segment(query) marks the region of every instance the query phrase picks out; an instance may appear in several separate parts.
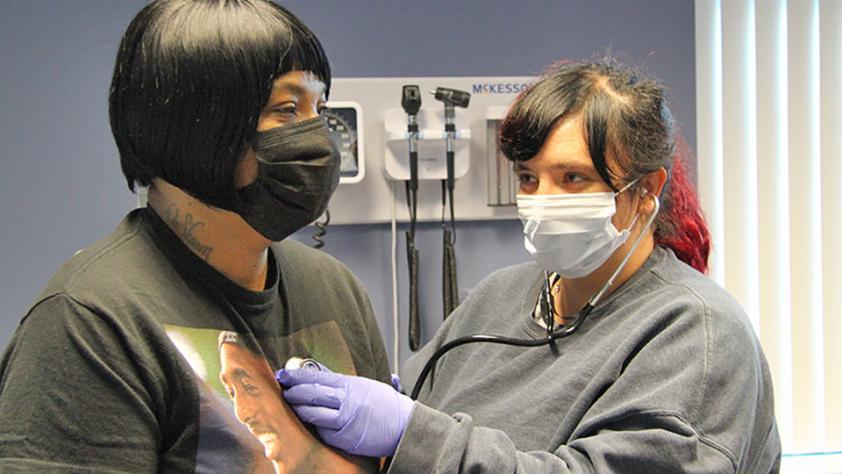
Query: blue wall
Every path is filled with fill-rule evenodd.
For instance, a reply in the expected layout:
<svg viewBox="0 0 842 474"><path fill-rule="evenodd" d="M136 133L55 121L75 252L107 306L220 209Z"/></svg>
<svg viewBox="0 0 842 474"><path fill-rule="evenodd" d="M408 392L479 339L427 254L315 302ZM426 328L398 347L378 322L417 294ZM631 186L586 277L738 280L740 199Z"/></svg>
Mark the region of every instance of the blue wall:
<svg viewBox="0 0 842 474"><path fill-rule="evenodd" d="M58 265L76 251L110 232L136 200L125 188L107 122L106 103L114 56L123 29L145 2L136 0L73 0L4 0L0 6L0 242L0 345L5 345L25 309ZM693 1L653 0L506 1L502 0L297 0L284 2L310 26L324 42L337 77L531 75L539 73L548 63L560 58L586 58L608 47L622 59L644 65L672 88L672 108L691 147L695 142L694 26ZM369 289L387 344L391 348L391 282L388 225L330 227L325 250L345 261ZM457 243L460 287L466 292L493 269L529 258L522 249L519 222L462 222ZM423 224L417 241L425 260L421 266L423 337L429 339L441 319L440 274L442 237L436 224ZM401 284L406 285L402 234L399 255ZM304 230L295 237L308 242L310 230ZM405 295L402 291L401 309L405 315ZM403 342L402 359L409 352Z"/></svg>

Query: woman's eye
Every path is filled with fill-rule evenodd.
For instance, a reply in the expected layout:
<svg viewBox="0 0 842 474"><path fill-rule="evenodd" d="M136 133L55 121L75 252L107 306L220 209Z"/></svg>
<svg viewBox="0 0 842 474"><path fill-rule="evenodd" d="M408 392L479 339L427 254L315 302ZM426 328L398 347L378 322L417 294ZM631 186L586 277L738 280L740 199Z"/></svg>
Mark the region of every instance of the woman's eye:
<svg viewBox="0 0 842 474"><path fill-rule="evenodd" d="M567 173L565 176L565 181L571 183L580 183L584 181L585 179L583 176L576 173Z"/></svg>
<svg viewBox="0 0 842 474"><path fill-rule="evenodd" d="M537 187L538 180L532 175L528 174L518 174L517 177L520 190L526 192L530 192L534 191Z"/></svg>
<svg viewBox="0 0 842 474"><path fill-rule="evenodd" d="M286 104L279 107L275 108L275 112L282 115L295 115L297 111L297 107L296 104Z"/></svg>
<svg viewBox="0 0 842 474"><path fill-rule="evenodd" d="M517 177L520 184L528 184L532 183L536 180L533 176L526 174L519 174Z"/></svg>

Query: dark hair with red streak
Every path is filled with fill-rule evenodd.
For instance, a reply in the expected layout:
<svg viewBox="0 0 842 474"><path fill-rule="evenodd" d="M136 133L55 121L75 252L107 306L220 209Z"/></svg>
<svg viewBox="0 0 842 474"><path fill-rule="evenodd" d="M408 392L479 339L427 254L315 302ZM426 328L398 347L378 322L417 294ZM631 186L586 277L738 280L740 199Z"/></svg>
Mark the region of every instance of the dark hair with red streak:
<svg viewBox="0 0 842 474"><path fill-rule="evenodd" d="M709 231L698 201L695 187L687 175L685 168L686 153L682 150L674 156L670 172L669 187L664 190L664 194L669 194L663 200L670 204L663 211L664 217L663 221L670 226L664 229L656 228L655 240L658 244L671 248L678 258L702 273L706 273L708 269L708 261L711 245L711 241Z"/></svg>
<svg viewBox="0 0 842 474"><path fill-rule="evenodd" d="M555 126L574 115L581 114L589 153L597 172L615 192L623 185L662 168L668 169L669 177L661 196L661 209L654 225L655 243L672 249L678 258L702 273L707 272L710 247L710 236L692 184L685 173L684 150L677 153L672 115L667 107L664 88L658 81L635 69L618 63L611 59L602 59L591 62L561 62L552 66L517 98L501 125L499 141L501 150L512 161L525 161L535 156Z"/></svg>

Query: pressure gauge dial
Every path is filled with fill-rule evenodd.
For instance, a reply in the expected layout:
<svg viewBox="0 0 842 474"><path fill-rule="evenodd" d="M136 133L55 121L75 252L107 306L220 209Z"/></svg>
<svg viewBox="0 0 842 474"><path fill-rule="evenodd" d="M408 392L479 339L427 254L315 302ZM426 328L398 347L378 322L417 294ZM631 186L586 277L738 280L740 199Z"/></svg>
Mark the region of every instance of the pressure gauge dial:
<svg viewBox="0 0 842 474"><path fill-rule="evenodd" d="M326 109L323 113L329 129L331 137L339 152L341 161L340 172L340 183L355 183L361 181L364 175L365 168L364 158L362 109L356 102L329 102Z"/></svg>

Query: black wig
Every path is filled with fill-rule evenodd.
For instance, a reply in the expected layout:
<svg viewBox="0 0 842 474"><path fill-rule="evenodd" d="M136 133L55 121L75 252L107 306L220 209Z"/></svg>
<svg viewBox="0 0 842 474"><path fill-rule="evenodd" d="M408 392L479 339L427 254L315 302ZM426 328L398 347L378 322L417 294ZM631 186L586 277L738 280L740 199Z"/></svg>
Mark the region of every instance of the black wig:
<svg viewBox="0 0 842 474"><path fill-rule="evenodd" d="M284 8L265 0L156 0L140 11L127 28L119 48L110 92L109 109L111 127L120 155L122 169L131 190L137 185L148 186L153 178L161 178L210 205L229 207L236 201L233 179L236 164L255 135L260 112L268 100L274 80L285 73L297 70L310 72L330 89L331 73L327 57L317 37L296 17Z"/></svg>

